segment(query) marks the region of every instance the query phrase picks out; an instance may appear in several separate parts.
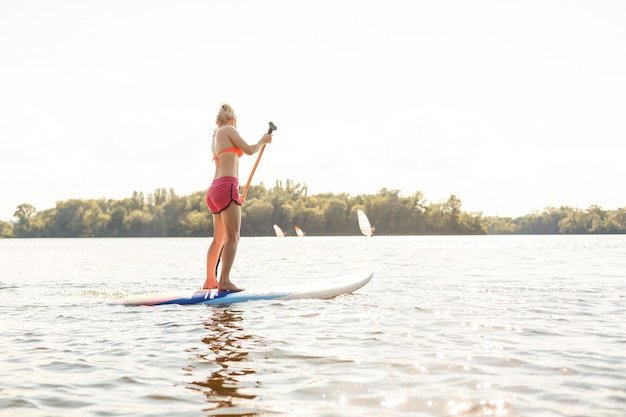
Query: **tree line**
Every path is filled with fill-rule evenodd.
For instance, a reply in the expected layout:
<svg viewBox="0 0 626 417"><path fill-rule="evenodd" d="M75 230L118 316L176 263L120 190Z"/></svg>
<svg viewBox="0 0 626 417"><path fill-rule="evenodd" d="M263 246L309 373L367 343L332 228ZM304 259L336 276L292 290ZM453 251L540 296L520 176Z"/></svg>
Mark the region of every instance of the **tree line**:
<svg viewBox="0 0 626 417"><path fill-rule="evenodd" d="M294 235L294 227L298 226L310 236L359 235L356 212L360 209L366 212L378 235L450 235L626 233L626 208L610 211L593 206L585 210L570 207L550 208L517 218L503 217L484 217L481 212L463 212L460 199L453 194L445 202L428 203L420 191L410 196L401 196L399 191L383 188L375 194L356 195L324 193L309 196L307 186L289 180L277 182L271 189L262 184L251 186L245 203L242 207L241 236L269 236L274 234L273 225L277 224L289 235ZM38 211L30 204L20 204L14 214L15 222L0 222L0 236L21 238L98 237L191 237L212 236L212 216L205 204L205 191L200 191L184 196L178 196L173 189L160 188L146 195L136 191L130 197L119 200L107 199L73 199L57 202L54 208Z"/></svg>

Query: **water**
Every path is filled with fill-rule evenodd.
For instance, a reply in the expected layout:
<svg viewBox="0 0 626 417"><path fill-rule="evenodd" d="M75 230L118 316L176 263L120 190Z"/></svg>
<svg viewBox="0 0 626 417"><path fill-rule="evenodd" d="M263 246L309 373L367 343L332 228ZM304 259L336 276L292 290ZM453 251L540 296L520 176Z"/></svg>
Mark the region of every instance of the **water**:
<svg viewBox="0 0 626 417"><path fill-rule="evenodd" d="M374 279L357 293L329 300L261 301L223 307L201 306L122 307L106 305L106 301L129 293L198 287L202 284L204 258L210 239L100 239L0 240L0 416L534 416L623 416L626 403L626 236L373 237L242 238L232 280L246 288L312 282L361 269L373 269Z"/></svg>

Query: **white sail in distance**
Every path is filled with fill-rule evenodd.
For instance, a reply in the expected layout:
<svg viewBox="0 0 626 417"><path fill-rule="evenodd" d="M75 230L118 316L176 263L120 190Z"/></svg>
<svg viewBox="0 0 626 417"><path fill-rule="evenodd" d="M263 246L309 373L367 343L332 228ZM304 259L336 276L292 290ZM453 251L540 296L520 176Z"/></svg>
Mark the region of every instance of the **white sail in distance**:
<svg viewBox="0 0 626 417"><path fill-rule="evenodd" d="M366 236L372 236L372 228L368 218L366 215L364 211L359 209L357 212L358 222L359 227L362 234Z"/></svg>
<svg viewBox="0 0 626 417"><path fill-rule="evenodd" d="M275 233L277 237L285 237L285 235L283 231L278 225L274 224L273 226Z"/></svg>

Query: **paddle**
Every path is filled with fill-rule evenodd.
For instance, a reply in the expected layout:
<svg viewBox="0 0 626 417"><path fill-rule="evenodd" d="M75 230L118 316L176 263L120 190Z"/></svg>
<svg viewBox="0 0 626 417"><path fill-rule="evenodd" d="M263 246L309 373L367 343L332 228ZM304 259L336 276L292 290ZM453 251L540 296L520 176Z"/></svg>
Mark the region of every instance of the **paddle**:
<svg viewBox="0 0 626 417"><path fill-rule="evenodd" d="M266 145L264 144L259 152L259 154L250 174L241 197L241 201L245 200L245 197L249 188L252 178L255 172L261 158ZM267 123L269 124L268 134L270 134L277 129L276 125L271 121ZM224 246L222 246L215 269L215 274L217 278L218 272L218 267L220 263L221 259L221 254Z"/></svg>
<svg viewBox="0 0 626 417"><path fill-rule="evenodd" d="M259 154L255 163L252 169L242 194L242 199L245 200L245 197L249 188L252 178L255 172L260 160L262 156L266 145L264 144L259 152ZM270 134L275 130L277 130L277 128L271 120L268 124L269 124L268 134Z"/></svg>

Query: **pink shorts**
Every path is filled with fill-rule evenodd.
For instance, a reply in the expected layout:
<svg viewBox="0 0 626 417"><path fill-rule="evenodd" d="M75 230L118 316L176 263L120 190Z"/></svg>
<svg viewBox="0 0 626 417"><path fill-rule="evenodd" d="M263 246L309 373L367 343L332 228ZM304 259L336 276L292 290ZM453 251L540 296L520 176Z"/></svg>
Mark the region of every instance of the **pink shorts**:
<svg viewBox="0 0 626 417"><path fill-rule="evenodd" d="M236 204L241 205L239 197L239 186L237 178L227 176L215 179L207 191L206 196L206 202L212 214L217 214L226 209L233 200Z"/></svg>

